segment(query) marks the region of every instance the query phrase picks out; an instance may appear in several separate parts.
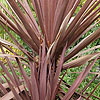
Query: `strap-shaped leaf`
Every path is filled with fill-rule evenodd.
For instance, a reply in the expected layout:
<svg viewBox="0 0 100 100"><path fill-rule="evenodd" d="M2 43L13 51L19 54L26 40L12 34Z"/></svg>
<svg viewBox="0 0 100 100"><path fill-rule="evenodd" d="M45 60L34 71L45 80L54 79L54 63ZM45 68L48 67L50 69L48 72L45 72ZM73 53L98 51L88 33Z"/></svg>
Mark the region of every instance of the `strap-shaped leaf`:
<svg viewBox="0 0 100 100"><path fill-rule="evenodd" d="M63 69L71 68L78 67L93 59L94 59L94 57L100 54L100 53L96 53L92 54L83 56L71 61L72 62L67 63L63 65Z"/></svg>

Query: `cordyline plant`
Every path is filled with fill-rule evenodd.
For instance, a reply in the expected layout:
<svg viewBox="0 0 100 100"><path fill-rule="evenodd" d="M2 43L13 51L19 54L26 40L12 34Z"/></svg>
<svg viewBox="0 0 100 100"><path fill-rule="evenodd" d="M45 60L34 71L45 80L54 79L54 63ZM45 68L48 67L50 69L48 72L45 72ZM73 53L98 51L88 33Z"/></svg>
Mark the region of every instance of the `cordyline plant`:
<svg viewBox="0 0 100 100"><path fill-rule="evenodd" d="M80 3L80 0L28 0L30 1L24 0L6 0L7 5L9 6L9 11L1 2L0 5L1 9L0 10L0 24L13 40L14 44L7 42L6 40L0 39L0 44L1 52L0 56L5 58L8 64L4 64L2 60L0 60L0 65L3 70L2 76L1 75L0 90L1 88L0 95L1 96L0 100L37 100L69 100L73 98L73 94L75 96L74 100L78 99L79 100L83 99L89 100L93 93L100 84L99 82L91 94L87 95L83 95L84 92L98 75L93 78L80 93L76 92L81 83L89 72L99 57L100 52L97 52L83 56L79 56L79 52L92 42L96 40L100 37L100 29L99 29L92 33L87 37L77 44L69 53L64 53L78 40L98 23L96 20L100 17L100 8L98 5L100 4L100 0L87 0L75 16L75 12ZM87 61L88 64L75 80L71 86L66 83L63 79L67 73L67 69L78 67L86 63ZM32 53L28 52L15 38L11 33L11 31L19 35L22 40L32 49ZM18 55L11 47L17 48L26 55L25 57ZM27 72L24 70L23 65L28 66L31 72L30 75L27 75ZM11 60L16 61L18 68L16 69L13 64ZM33 14L33 10L35 11L37 18L37 22ZM11 54L6 54L5 48L11 52ZM21 76L18 76L16 72L19 69ZM68 89L68 92L64 91L64 87ZM7 83L5 83L2 79L3 76ZM64 74L60 77L61 72ZM74 57L74 60L70 60L70 59ZM34 8L34 9L31 9L30 6ZM10 69L10 72L7 70ZM95 96L96 98L100 98ZM100 47L95 47L98 48ZM91 48L94 49L96 48Z"/></svg>

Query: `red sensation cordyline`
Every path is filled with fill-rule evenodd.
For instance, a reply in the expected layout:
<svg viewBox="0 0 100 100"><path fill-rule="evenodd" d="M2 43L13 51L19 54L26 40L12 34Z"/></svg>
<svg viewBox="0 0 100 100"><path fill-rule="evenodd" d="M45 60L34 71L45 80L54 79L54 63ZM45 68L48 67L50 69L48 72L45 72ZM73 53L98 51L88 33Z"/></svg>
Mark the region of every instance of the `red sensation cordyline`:
<svg viewBox="0 0 100 100"><path fill-rule="evenodd" d="M0 47L1 51L0 58L3 57L6 59L7 64L4 64L2 60L0 60L0 65L3 70L2 75L0 79L0 100L57 100L73 100L71 99L80 100L82 99L91 100L89 99L95 90L99 85L96 86L94 90L89 96L83 95L83 93L86 89L84 88L80 93L76 92L76 91L86 76L90 71L99 57L100 52L97 52L90 54L82 56L79 52L86 47L92 42L96 40L100 37L100 29L99 29L92 33L87 37L77 44L72 50L67 53L68 49L75 43L85 34L100 22L96 20L100 17L100 10L99 3L100 5L100 0L87 0L80 9L78 13L76 13L76 10L79 5L81 0L6 0L7 8L4 4L0 2L0 24L8 35L10 36L14 44L0 38ZM86 63L87 61L88 64L79 75L76 79L71 86L66 83L64 79L68 69L78 67ZM28 46L32 51L32 52L27 51L16 39L12 34L13 32L18 35ZM14 51L12 47L20 50L20 52L23 52L25 56L21 56ZM29 74L24 70L23 66L27 66L30 71L30 75L26 75ZM98 75L96 75L90 82L86 87L88 87ZM12 62L13 59L17 64L17 68L14 68L14 64ZM5 49L12 53L10 54L6 54ZM16 73L16 69L21 74L20 76ZM75 93L77 97L73 98L73 96ZM60 77L59 77L62 72L64 74ZM69 59L74 58L74 61ZM35 13L36 17L32 14ZM2 80L5 79L6 83ZM63 89L66 88L67 92ZM95 48L90 48L94 50ZM95 98L100 98L95 96ZM10 72L7 70L10 69ZM100 48L100 47L96 47L96 48Z"/></svg>

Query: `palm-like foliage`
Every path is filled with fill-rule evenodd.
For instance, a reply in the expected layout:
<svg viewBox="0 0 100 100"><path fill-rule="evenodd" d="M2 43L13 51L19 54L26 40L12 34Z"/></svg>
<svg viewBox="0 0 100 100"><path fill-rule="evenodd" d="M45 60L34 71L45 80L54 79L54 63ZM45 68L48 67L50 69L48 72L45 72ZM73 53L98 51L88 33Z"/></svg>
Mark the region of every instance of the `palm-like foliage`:
<svg viewBox="0 0 100 100"><path fill-rule="evenodd" d="M96 24L91 24L93 23L99 18L100 14L100 7L97 6L100 4L100 0L86 0L86 2L75 16L73 16L77 8L80 3L80 0L29 0L29 4L26 0L8 0L5 2L9 5L10 11L1 3L0 4L1 8L0 13L0 24L9 35L12 39L14 41L15 45L12 44L6 41L0 40L0 46L2 53L0 56L5 57L7 61L7 67L8 65L10 69L12 73L13 74L10 74L6 67L6 65L1 61L0 60L0 64L5 74L2 74L5 79L7 83L7 85L6 89L4 85L0 83L0 87L2 91L1 93L2 95L1 99L4 100L9 100L13 98L17 100L54 100L58 98L62 99L63 100L68 100L72 97L75 92L75 91L84 79L91 69L96 61L99 57L100 52L95 53L83 56L79 58L76 57L78 52L79 52L92 42L99 38L100 36L100 29L97 30L84 39L69 52L68 52L65 57L65 52L81 37L98 23L97 21ZM66 69L78 67L84 64L89 61L88 65L85 68L80 74L71 86L68 85L64 83L63 79L66 73L67 73ZM12 32L7 29L11 30L21 37L22 40L32 49L32 53L31 53L24 49L24 48L14 37L10 32ZM16 71L9 57L13 57L14 59L18 65L21 76L19 77L16 73ZM9 45L19 49L28 57L22 57L17 54L9 46ZM28 66L31 71L31 73L28 77L22 65L28 65ZM85 96L81 94L85 91L83 89L83 92L79 94L77 93L78 97L80 97L79 100L81 100L81 98L89 99L93 92L88 96L90 97L85 97ZM62 84L64 84L69 88L67 93L61 88ZM33 6L34 9L37 17L38 23L36 20L34 16L33 17L33 12L30 6ZM5 52L4 48L8 49L14 55L7 55ZM59 78L60 75L63 70L65 70L65 72L61 78ZM78 58L70 62L67 61L74 57ZM12 92L7 92L7 88L8 86ZM89 83L91 84L95 78ZM96 10L94 9L98 7ZM20 77L22 77L21 81ZM3 83L2 78L1 81ZM22 62L24 61L25 63ZM87 87L89 86L88 84Z"/></svg>

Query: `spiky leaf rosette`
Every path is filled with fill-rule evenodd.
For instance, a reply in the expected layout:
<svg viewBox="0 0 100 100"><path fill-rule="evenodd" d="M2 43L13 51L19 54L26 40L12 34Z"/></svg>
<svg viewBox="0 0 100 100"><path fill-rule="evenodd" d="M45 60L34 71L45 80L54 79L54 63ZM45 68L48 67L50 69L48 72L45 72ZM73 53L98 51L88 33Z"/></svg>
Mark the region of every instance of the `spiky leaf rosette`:
<svg viewBox="0 0 100 100"><path fill-rule="evenodd" d="M76 90L89 72L99 57L100 52L97 52L90 54L78 57L80 51L86 47L92 42L96 40L100 37L100 29L99 29L92 33L87 37L80 42L70 51L65 55L66 51L68 51L71 46L86 33L96 25L100 21L96 21L100 15L100 10L99 3L100 5L100 0L87 0L84 4L80 9L78 13L75 13L77 8L80 4L80 0L6 0L6 2L8 9L0 2L0 24L11 38L13 40L14 44L7 42L6 40L0 39L0 44L1 52L0 57L4 57L7 63L5 64L0 59L0 65L3 70L2 75L5 80L8 83L5 85L1 77L0 79L1 81L0 86L1 100L8 100L12 99L21 100L53 100L57 99L68 100L76 93L81 100L81 98L88 99L90 98L94 91L87 98L83 93L87 89L83 89L81 93L77 93ZM67 69L72 68L79 67L87 62L88 64L70 87L63 79L67 73ZM24 48L16 39L12 34L12 32L20 36L20 37L29 47L32 51L31 53ZM18 49L25 54L25 57L21 56L14 51L12 47ZM27 73L22 66L27 66L31 73ZM90 85L97 76L97 74L90 82L86 87ZM5 49L9 50L12 54L6 54ZM68 91L66 93L63 89L65 85ZM16 63L17 68L14 67L12 60ZM62 71L64 71L63 77L59 77ZM19 71L21 75L18 76L17 71ZM74 60L69 61L72 57ZM99 46L91 49L99 48ZM35 13L36 17L32 14ZM9 70L7 70L10 69L10 73ZM83 51L86 52L88 51Z"/></svg>

